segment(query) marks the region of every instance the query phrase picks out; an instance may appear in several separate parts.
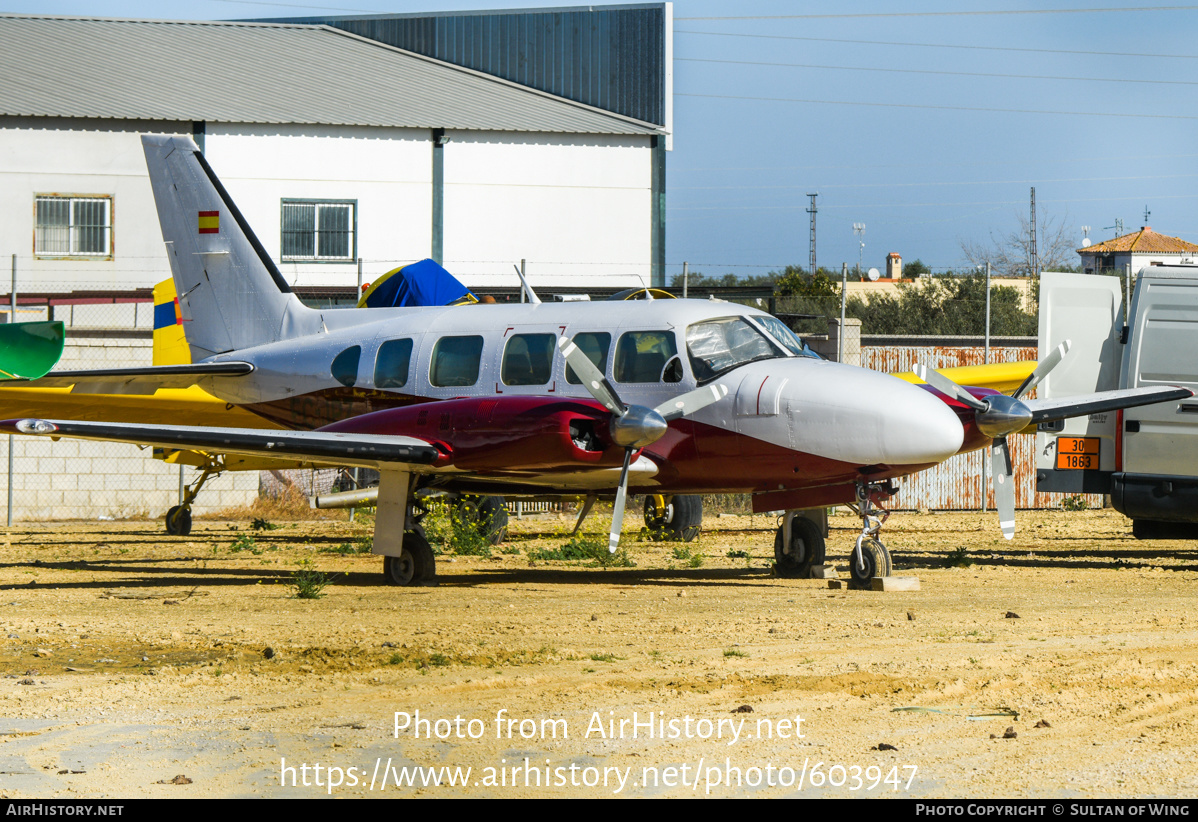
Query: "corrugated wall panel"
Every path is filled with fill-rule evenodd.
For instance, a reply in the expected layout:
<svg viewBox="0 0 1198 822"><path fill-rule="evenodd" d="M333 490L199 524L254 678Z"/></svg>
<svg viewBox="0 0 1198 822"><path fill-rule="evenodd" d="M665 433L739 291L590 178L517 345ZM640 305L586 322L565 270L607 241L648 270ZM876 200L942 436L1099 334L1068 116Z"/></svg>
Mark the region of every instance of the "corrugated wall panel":
<svg viewBox="0 0 1198 822"><path fill-rule="evenodd" d="M578 10L452 13L420 15L278 18L271 21L327 25L403 49L487 73L555 95L660 126L665 124L665 4L616 7L592 7Z"/></svg>
<svg viewBox="0 0 1198 822"><path fill-rule="evenodd" d="M900 481L901 490L895 502L896 507L934 510L977 510L982 506L983 460L988 458L984 450L959 455L934 468ZM919 345L915 346L863 346L861 350L862 366L886 372L909 372L916 363L923 363L935 368L981 365L985 361L984 349L980 347ZM1066 494L1037 493L1035 486L1035 437L1024 435L1008 437L1016 483L1016 507L1022 509L1057 508ZM1014 362L1037 359L1037 348L1024 346L992 347L990 362ZM989 466L986 465L986 510L995 510ZM1084 495L1090 507L1102 507L1102 495Z"/></svg>

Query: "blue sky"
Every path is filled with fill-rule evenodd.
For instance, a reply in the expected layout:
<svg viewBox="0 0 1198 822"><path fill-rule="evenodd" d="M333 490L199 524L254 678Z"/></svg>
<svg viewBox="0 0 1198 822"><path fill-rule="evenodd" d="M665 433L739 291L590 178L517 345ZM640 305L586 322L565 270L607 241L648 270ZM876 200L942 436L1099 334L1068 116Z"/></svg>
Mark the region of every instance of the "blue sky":
<svg viewBox="0 0 1198 822"><path fill-rule="evenodd" d="M1198 243L1198 112L1192 104L1198 84L1198 6L1165 5L1133 11L1115 3L1048 0L1044 8L1090 10L1023 13L1034 6L1026 0L926 1L918 3L679 0L675 2L675 139L668 161L667 262L672 275L685 262L707 274L753 274L808 261L808 192L818 191L819 265L856 264L859 249L851 224L866 223L864 265L879 267L890 250L940 269L963 267L962 240L980 241L1015 230L1035 185L1038 213L1068 225L1079 247L1084 224L1095 241L1112 237L1117 218L1128 232L1142 226L1145 206L1154 230ZM200 0L193 3L9 1L0 4L8 12L190 19L230 19L339 12L404 12L571 5L563 2L473 2L354 0L254 3L241 0Z"/></svg>

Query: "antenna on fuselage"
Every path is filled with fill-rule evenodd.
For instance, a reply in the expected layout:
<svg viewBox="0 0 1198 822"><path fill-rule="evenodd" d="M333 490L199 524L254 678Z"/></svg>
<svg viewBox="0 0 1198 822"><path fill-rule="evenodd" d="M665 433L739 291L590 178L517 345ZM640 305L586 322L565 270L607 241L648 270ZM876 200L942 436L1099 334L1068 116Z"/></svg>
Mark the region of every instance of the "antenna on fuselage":
<svg viewBox="0 0 1198 822"><path fill-rule="evenodd" d="M535 304L539 304L542 302L528 283L525 277L524 272L525 260L523 258L519 267L513 265L520 280L523 290L528 302Z"/></svg>

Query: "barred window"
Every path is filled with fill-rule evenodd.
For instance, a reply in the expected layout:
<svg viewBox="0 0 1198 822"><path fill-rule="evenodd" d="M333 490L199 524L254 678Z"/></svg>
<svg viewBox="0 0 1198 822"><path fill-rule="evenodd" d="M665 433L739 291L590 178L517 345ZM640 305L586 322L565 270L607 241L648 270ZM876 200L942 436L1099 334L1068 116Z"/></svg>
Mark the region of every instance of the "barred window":
<svg viewBox="0 0 1198 822"><path fill-rule="evenodd" d="M282 258L283 262L298 261L350 261L356 258L356 201L341 202L282 200Z"/></svg>
<svg viewBox="0 0 1198 822"><path fill-rule="evenodd" d="M35 199L35 212L34 253L38 256L61 257L112 257L112 198L107 196L38 195Z"/></svg>

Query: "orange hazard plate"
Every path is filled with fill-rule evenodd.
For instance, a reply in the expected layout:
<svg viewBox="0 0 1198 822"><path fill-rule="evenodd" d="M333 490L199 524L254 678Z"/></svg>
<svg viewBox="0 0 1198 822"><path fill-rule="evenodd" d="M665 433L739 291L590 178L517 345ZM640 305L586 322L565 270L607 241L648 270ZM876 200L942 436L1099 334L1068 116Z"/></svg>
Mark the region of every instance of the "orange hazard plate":
<svg viewBox="0 0 1198 822"><path fill-rule="evenodd" d="M1061 470L1094 469L1099 468L1100 437L1059 437L1057 440L1058 450L1056 469Z"/></svg>

